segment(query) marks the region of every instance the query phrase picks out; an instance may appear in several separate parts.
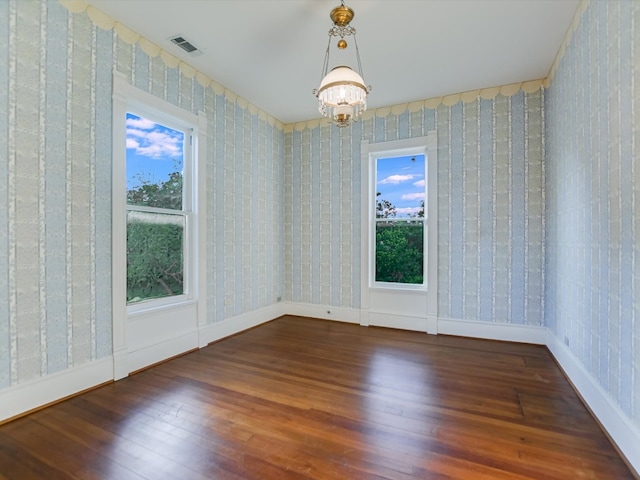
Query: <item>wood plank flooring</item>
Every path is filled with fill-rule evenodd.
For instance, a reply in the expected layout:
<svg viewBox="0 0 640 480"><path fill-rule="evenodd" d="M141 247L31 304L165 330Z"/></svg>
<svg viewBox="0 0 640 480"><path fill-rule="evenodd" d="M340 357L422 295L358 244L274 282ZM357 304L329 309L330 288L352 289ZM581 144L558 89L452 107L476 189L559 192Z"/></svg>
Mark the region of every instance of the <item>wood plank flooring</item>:
<svg viewBox="0 0 640 480"><path fill-rule="evenodd" d="M461 479L465 480L584 479L633 479L630 472L579 399L544 347L425 334L295 317L282 318L1 426L0 431L0 479L181 479Z"/></svg>

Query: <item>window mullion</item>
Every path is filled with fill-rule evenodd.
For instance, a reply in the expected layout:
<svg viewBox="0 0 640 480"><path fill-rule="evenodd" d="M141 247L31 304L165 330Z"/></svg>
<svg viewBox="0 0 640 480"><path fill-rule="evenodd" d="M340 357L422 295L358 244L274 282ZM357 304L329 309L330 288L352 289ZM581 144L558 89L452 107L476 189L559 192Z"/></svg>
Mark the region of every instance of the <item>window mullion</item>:
<svg viewBox="0 0 640 480"><path fill-rule="evenodd" d="M153 213L157 213L179 215L186 215L190 212L187 210L181 210L169 209L157 207L153 207L133 205L127 204L127 211L136 211Z"/></svg>

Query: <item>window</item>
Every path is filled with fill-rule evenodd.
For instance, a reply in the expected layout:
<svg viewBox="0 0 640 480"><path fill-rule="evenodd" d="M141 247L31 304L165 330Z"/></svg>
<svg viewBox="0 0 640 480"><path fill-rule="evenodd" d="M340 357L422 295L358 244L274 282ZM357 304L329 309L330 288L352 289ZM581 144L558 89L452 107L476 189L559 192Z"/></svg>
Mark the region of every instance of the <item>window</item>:
<svg viewBox="0 0 640 480"><path fill-rule="evenodd" d="M188 293L185 283L185 250L189 242L186 236L187 217L190 213L190 197L184 181L185 158L189 158L189 141L185 146L185 138L190 138L190 133L174 129L130 112L126 113L126 139L127 225L126 230L127 304Z"/></svg>
<svg viewBox="0 0 640 480"><path fill-rule="evenodd" d="M431 130L426 136L384 142L370 143L366 139L361 142L361 169L362 187L361 191L362 217L361 274L360 321L361 325L375 325L436 333L437 326L437 134Z"/></svg>
<svg viewBox="0 0 640 480"><path fill-rule="evenodd" d="M204 164L196 160L205 154L205 139L198 133L206 131L206 120L203 114L196 115L129 85L120 74L114 74L113 135L113 299L114 311L122 312L121 322L131 314L140 314L159 307L197 302L201 303L202 290L205 286L206 269L200 268L202 262L196 260L204 240L204 182L205 177Z"/></svg>
<svg viewBox="0 0 640 480"><path fill-rule="evenodd" d="M147 116L126 112L126 199L127 207L126 230L126 266L127 288L126 299L128 305L150 300L183 295L188 296L190 292L188 271L191 237L190 227L192 211L191 178L191 130L154 121Z"/></svg>
<svg viewBox="0 0 640 480"><path fill-rule="evenodd" d="M425 205L426 182L424 153L393 157L374 157L375 169L375 198L370 199L375 203L375 240L374 244L375 282L420 285L424 285Z"/></svg>
<svg viewBox="0 0 640 480"><path fill-rule="evenodd" d="M207 270L205 250L206 238L206 141L207 124L204 112L193 113L132 86L123 74L113 72L113 86L112 137L113 141L112 184L112 299L113 325L114 379L122 378L129 373L200 345L199 326L206 324L206 278Z"/></svg>

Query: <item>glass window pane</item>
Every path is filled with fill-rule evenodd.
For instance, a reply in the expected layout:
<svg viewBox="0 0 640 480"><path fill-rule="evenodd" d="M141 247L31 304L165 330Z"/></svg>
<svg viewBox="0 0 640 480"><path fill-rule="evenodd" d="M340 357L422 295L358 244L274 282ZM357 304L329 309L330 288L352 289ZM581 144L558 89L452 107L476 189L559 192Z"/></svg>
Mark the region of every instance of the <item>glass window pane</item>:
<svg viewBox="0 0 640 480"><path fill-rule="evenodd" d="M127 203L131 205L155 207L179 210L183 210L183 201L184 133L127 112L126 125L126 149Z"/></svg>
<svg viewBox="0 0 640 480"><path fill-rule="evenodd" d="M384 221L376 223L376 272L375 281L382 282L414 284L423 284L424 248L424 224L420 221Z"/></svg>
<svg viewBox="0 0 640 480"><path fill-rule="evenodd" d="M152 299L184 294L184 267L185 219L183 215L178 215L133 211L129 211L127 217L127 304Z"/></svg>
<svg viewBox="0 0 640 480"><path fill-rule="evenodd" d="M401 157L378 158L375 163L376 173L376 201L375 282L381 282L412 284L423 284L424 245L425 179L425 155L409 155Z"/></svg>
<svg viewBox="0 0 640 480"><path fill-rule="evenodd" d="M401 157L378 158L376 162L376 218L401 218L424 217L425 183L425 155L410 155Z"/></svg>

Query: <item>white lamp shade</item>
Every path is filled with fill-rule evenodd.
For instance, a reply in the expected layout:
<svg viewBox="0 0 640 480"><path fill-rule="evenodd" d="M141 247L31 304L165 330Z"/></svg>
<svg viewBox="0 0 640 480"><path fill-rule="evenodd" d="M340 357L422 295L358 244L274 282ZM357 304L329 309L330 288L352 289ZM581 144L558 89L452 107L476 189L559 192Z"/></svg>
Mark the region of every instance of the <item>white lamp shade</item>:
<svg viewBox="0 0 640 480"><path fill-rule="evenodd" d="M323 78L317 91L317 95L319 102L319 110L325 116L331 117L341 126L348 125L349 120L357 120L362 112L366 110L366 100L368 92L368 88L364 85L364 81L360 75L347 66L339 66L334 68Z"/></svg>
<svg viewBox="0 0 640 480"><path fill-rule="evenodd" d="M340 66L333 69L323 78L318 89L318 97L325 105L333 107L340 105L357 105L366 102L367 94L367 89L361 76L348 67Z"/></svg>

